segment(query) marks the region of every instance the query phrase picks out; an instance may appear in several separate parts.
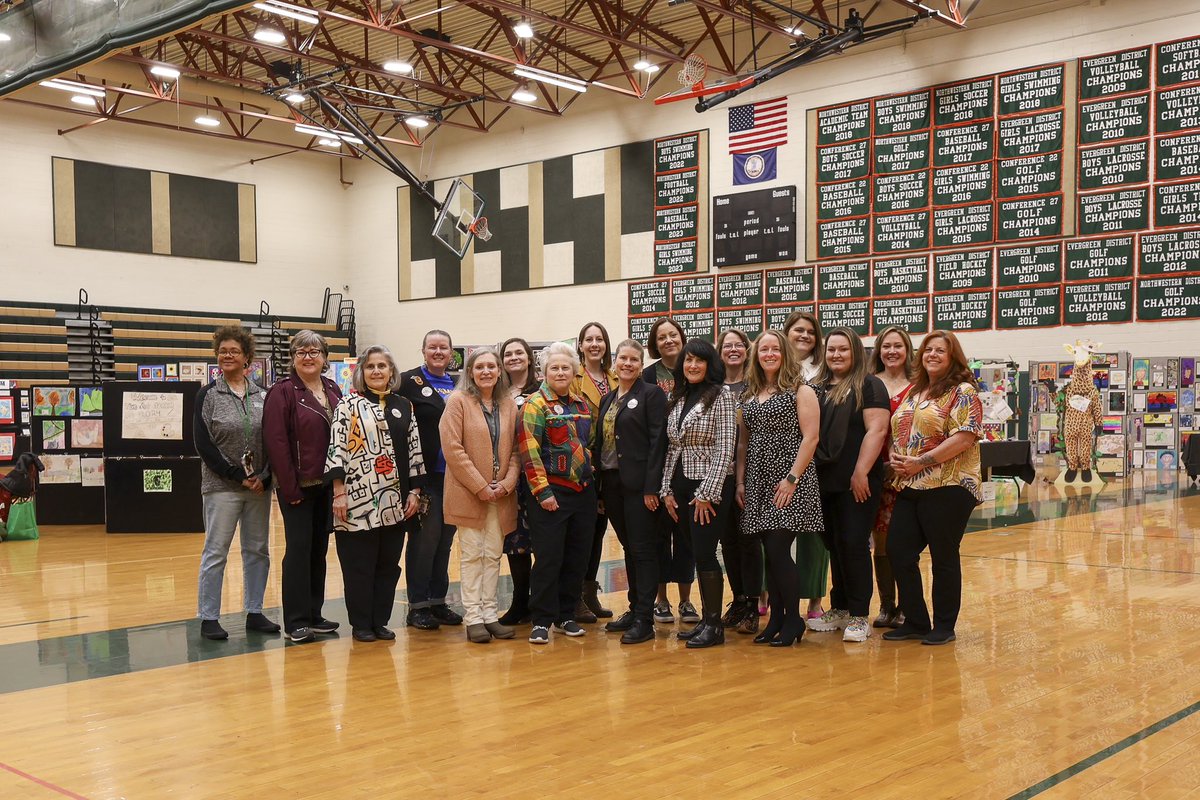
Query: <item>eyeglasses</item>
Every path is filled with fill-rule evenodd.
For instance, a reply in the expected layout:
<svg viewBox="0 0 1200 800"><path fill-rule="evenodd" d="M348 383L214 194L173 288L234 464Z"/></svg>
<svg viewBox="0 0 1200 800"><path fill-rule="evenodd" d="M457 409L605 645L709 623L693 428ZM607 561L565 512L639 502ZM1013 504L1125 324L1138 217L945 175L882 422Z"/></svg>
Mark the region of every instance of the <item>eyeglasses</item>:
<svg viewBox="0 0 1200 800"><path fill-rule="evenodd" d="M746 349L745 345L739 341L738 342L722 344L721 350L733 350L737 349L744 350Z"/></svg>
<svg viewBox="0 0 1200 800"><path fill-rule="evenodd" d="M314 359L322 356L322 351L317 349L308 349L306 350L300 350L296 351L295 356L301 359Z"/></svg>
<svg viewBox="0 0 1200 800"><path fill-rule="evenodd" d="M221 349L217 351L217 356L239 356L243 355L243 351L240 349Z"/></svg>

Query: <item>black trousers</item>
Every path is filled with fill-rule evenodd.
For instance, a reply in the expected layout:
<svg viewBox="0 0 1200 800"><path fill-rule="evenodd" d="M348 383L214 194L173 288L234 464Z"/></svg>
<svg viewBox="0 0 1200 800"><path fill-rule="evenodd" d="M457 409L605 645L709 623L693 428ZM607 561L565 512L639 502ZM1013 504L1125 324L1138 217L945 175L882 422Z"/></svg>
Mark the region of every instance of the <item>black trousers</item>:
<svg viewBox="0 0 1200 800"><path fill-rule="evenodd" d="M959 548L968 520L978 501L967 489L958 485L924 490L904 489L898 494L888 533L887 550L899 592L899 604L909 626L921 630L953 631L961 606L962 575ZM932 597L934 611L932 625L924 596L919 563L920 553L929 547L932 569Z"/></svg>
<svg viewBox="0 0 1200 800"><path fill-rule="evenodd" d="M660 583L692 584L695 579L695 563L691 540L680 524L671 520L664 507L660 506L657 515L659 574Z"/></svg>
<svg viewBox="0 0 1200 800"><path fill-rule="evenodd" d="M578 493L565 487L551 486L560 508L555 511L546 511L536 499L529 507L528 512L534 559L531 577L531 614L535 625L546 626L573 618L592 543L597 512L597 499L594 485L590 484Z"/></svg>
<svg viewBox="0 0 1200 800"><path fill-rule="evenodd" d="M732 593L736 597L756 598L762 593L763 575L763 549L759 537L744 535L740 531L741 510L733 499L730 512L720 533L720 542L725 569Z"/></svg>
<svg viewBox="0 0 1200 800"><path fill-rule="evenodd" d="M429 510L421 521L420 529L410 535L408 548L405 554L405 561L408 607L412 610L445 604L449 585L448 569L456 527L444 523L443 501L444 473L434 473L428 476L425 492L430 498Z"/></svg>
<svg viewBox="0 0 1200 800"><path fill-rule="evenodd" d="M629 587L628 594L629 607L636 618L650 621L659 581L658 536L656 513L646 508L643 493L622 489L617 470L606 470L601 476L601 495L608 516L624 549L626 569Z"/></svg>
<svg viewBox="0 0 1200 800"><path fill-rule="evenodd" d="M597 515L594 530L594 536L584 579L590 581L596 581L603 553L603 545L609 522L608 511L606 505L606 513Z"/></svg>
<svg viewBox="0 0 1200 800"><path fill-rule="evenodd" d="M404 531L401 525L393 525L369 531L335 532L335 542L343 576L344 594L351 628L361 630L370 630L386 626L390 620L401 570L399 563L404 543Z"/></svg>
<svg viewBox="0 0 1200 800"><path fill-rule="evenodd" d="M323 486L303 488L303 500L296 506L281 500L279 505L284 526L285 546L281 582L284 623L285 631L290 633L298 628L307 627L322 619L322 608L325 595L326 559L332 523L332 488Z"/></svg>
<svg viewBox="0 0 1200 800"><path fill-rule="evenodd" d="M694 506L690 504L701 481L689 479L677 468L671 480L672 491L678 506L679 525L692 544L692 550L697 572L723 572L716 554L720 536L727 525L734 504L735 482L732 476L727 477L722 485L721 500L715 507L716 515L707 523L696 522L694 515Z"/></svg>
<svg viewBox="0 0 1200 800"><path fill-rule="evenodd" d="M851 616L867 616L870 612L870 603L873 592L873 565L870 547L871 531L877 514L882 492L882 480L872 476L868 481L870 496L864 503L857 502L851 490L821 493L824 528L821 536L830 554L832 585L830 593L831 609L849 610Z"/></svg>

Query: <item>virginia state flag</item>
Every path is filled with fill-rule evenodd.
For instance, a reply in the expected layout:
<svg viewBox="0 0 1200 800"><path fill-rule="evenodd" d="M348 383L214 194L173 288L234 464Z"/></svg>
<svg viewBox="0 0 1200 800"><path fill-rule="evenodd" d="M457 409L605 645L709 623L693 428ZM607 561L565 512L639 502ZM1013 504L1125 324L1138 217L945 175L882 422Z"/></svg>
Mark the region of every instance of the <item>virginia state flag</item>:
<svg viewBox="0 0 1200 800"><path fill-rule="evenodd" d="M770 148L761 151L749 153L732 153L733 163L733 185L741 185L774 180L777 175L777 148Z"/></svg>

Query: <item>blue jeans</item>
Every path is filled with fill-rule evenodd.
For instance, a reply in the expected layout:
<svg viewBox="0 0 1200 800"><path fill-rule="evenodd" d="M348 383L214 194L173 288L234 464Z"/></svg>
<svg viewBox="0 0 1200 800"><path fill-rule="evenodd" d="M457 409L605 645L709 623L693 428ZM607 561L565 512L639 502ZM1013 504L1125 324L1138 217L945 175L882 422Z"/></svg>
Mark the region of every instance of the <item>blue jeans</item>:
<svg viewBox="0 0 1200 800"><path fill-rule="evenodd" d="M233 537L240 521L243 570L243 601L246 613L261 613L270 564L268 544L271 498L268 492L257 494L247 490L211 492L202 496L206 534L199 575L198 612L200 618L214 620L220 616L224 573Z"/></svg>
<svg viewBox="0 0 1200 800"><path fill-rule="evenodd" d="M423 519L419 531L410 533L405 556L406 586L409 609L413 610L445 604L449 585L448 570L453 539L456 531L455 526L445 524L442 504L444 475L440 473L432 473L424 490L430 497L429 509Z"/></svg>

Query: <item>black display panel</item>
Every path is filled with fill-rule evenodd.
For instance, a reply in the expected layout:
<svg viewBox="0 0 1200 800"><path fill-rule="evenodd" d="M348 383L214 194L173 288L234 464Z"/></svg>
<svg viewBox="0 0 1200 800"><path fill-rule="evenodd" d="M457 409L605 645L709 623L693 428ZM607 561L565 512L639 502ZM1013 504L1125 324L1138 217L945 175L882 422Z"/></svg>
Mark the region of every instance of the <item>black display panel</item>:
<svg viewBox="0 0 1200 800"><path fill-rule="evenodd" d="M713 239L713 264L718 267L795 259L797 238L796 223L796 186L787 186L714 197L712 217Z"/></svg>

